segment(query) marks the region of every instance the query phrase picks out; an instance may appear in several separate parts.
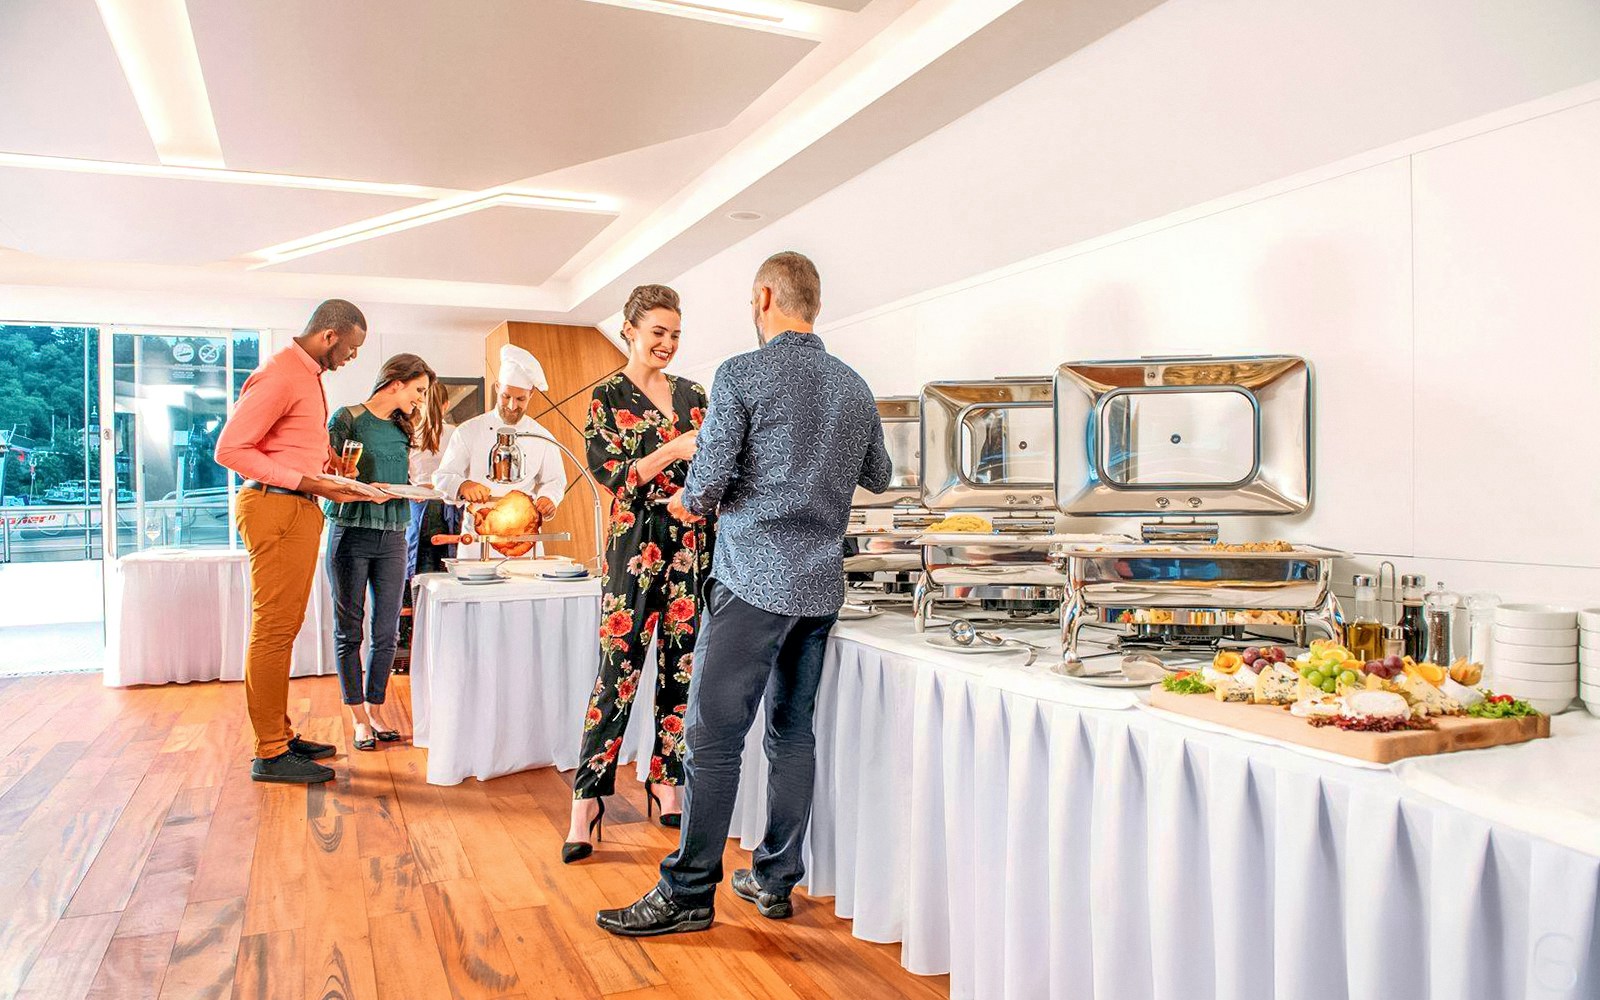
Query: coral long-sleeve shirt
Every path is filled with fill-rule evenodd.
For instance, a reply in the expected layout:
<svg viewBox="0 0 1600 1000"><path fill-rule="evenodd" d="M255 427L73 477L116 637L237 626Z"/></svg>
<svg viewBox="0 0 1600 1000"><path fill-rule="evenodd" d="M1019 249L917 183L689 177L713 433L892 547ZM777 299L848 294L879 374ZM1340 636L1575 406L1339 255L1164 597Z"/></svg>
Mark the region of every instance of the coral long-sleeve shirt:
<svg viewBox="0 0 1600 1000"><path fill-rule="evenodd" d="M214 455L216 461L245 479L296 490L303 478L323 472L329 453L328 416L319 363L295 343L270 358L246 380L232 415L220 433Z"/></svg>

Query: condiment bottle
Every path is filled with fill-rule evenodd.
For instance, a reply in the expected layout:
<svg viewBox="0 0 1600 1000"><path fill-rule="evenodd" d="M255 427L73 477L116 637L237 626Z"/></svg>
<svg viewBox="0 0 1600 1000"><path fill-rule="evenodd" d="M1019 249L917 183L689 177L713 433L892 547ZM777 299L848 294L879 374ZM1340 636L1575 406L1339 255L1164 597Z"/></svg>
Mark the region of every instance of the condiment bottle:
<svg viewBox="0 0 1600 1000"><path fill-rule="evenodd" d="M1359 662L1383 658L1383 627L1379 615L1375 579L1369 575L1356 575L1353 581L1355 590L1352 615L1345 627L1345 645L1356 657Z"/></svg>
<svg viewBox="0 0 1600 1000"><path fill-rule="evenodd" d="M1426 579L1422 574L1401 576L1401 603L1402 607L1400 624L1404 632L1404 654L1420 662L1425 656L1426 634L1423 611L1423 604Z"/></svg>
<svg viewBox="0 0 1600 1000"><path fill-rule="evenodd" d="M1460 596L1445 589L1441 582L1424 596L1424 616L1426 635L1425 660L1448 669L1455 658L1453 633L1457 609L1461 602Z"/></svg>

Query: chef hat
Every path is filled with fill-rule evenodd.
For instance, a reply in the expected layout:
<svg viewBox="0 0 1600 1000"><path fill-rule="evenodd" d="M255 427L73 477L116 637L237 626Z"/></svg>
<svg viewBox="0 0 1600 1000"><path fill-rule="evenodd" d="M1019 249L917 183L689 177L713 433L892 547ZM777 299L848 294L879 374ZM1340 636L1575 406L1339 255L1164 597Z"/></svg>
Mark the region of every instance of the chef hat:
<svg viewBox="0 0 1600 1000"><path fill-rule="evenodd" d="M520 347L508 344L502 347L500 353L500 365L498 379L502 386L526 389L537 388L542 391L549 388L541 365L530 352Z"/></svg>

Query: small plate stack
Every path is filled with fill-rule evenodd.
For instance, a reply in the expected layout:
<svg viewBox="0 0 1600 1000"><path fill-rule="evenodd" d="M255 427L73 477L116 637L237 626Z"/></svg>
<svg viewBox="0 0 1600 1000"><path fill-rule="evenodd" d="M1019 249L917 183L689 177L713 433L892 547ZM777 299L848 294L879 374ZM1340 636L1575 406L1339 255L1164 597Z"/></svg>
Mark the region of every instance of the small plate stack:
<svg viewBox="0 0 1600 1000"><path fill-rule="evenodd" d="M1600 609L1590 609L1579 612L1580 642L1579 657L1580 695L1585 706L1592 715L1600 716Z"/></svg>
<svg viewBox="0 0 1600 1000"><path fill-rule="evenodd" d="M1576 611L1551 605L1523 604L1502 604L1495 609L1490 658L1493 689L1526 701L1541 712L1552 715L1566 710L1578 693L1578 632Z"/></svg>

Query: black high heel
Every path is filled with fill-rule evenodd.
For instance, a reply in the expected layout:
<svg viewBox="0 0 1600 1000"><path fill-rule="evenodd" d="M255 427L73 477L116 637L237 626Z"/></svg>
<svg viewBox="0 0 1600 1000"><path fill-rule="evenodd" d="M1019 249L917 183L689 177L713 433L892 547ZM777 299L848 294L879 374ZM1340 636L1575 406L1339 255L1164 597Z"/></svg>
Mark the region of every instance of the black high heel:
<svg viewBox="0 0 1600 1000"><path fill-rule="evenodd" d="M563 864L570 864L591 856L593 852L593 842L567 842L562 845L561 858ZM598 810L595 816L589 823L589 834L593 841L603 840L603 819L605 812L604 798L597 798Z"/></svg>
<svg viewBox="0 0 1600 1000"><path fill-rule="evenodd" d="M653 810L661 808L661 804L653 789L653 783L646 782L647 804L647 820L651 818ZM658 821L662 827L681 829L681 813L667 814L663 812L660 816Z"/></svg>

